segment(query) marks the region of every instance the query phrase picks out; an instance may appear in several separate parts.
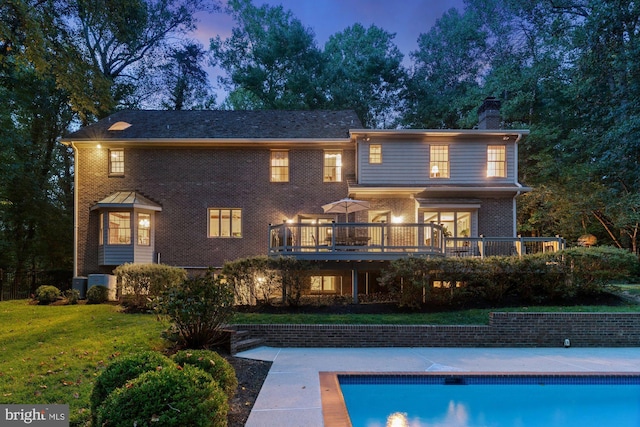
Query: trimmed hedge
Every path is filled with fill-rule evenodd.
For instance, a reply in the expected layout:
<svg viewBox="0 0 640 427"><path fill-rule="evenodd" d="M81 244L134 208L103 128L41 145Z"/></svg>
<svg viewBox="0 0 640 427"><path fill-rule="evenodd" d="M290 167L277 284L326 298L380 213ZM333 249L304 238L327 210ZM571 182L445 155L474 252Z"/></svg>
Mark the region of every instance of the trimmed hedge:
<svg viewBox="0 0 640 427"><path fill-rule="evenodd" d="M400 307L418 308L425 304L453 307L479 301L498 304L507 300L527 303L567 302L577 297L601 293L608 282L628 279L638 270L638 258L628 251L609 247L574 248L554 253L529 255L522 257L456 258L432 257L412 257L395 260L382 272L379 282L388 289Z"/></svg>
<svg viewBox="0 0 640 427"><path fill-rule="evenodd" d="M127 356L121 356L108 365L104 371L98 376L94 385L90 399L92 413L95 414L98 408L112 391L123 386L129 381L146 372L160 370L166 368L176 366L173 361L159 353L151 351L146 351Z"/></svg>
<svg viewBox="0 0 640 427"><path fill-rule="evenodd" d="M49 285L44 285L37 288L35 292L34 296L38 303L42 305L47 305L52 303L56 301L61 295L61 291L57 287Z"/></svg>
<svg viewBox="0 0 640 427"><path fill-rule="evenodd" d="M112 392L98 409L95 425L109 427L153 426L174 427L221 427L227 425L228 404L227 397L211 376L201 369L186 364L182 369L176 366L144 373Z"/></svg>
<svg viewBox="0 0 640 427"><path fill-rule="evenodd" d="M237 378L234 369L230 363L216 352L207 350L182 350L172 356L172 360L180 366L187 364L200 368L212 376L213 380L217 382L230 399L235 395L238 384Z"/></svg>
<svg viewBox="0 0 640 427"><path fill-rule="evenodd" d="M118 285L121 291L121 301L124 306L131 310L137 311L151 309L153 298L157 297L164 291L169 288L181 284L187 277L186 269L160 264L133 264L129 263L118 266L114 271L118 281Z"/></svg>

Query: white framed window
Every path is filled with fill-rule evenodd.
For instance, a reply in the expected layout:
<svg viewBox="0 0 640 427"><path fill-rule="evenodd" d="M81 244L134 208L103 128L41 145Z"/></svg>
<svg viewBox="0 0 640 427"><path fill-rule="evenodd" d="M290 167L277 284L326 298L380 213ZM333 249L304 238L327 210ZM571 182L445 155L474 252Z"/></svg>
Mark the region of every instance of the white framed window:
<svg viewBox="0 0 640 427"><path fill-rule="evenodd" d="M131 212L108 212L108 245L127 245L131 244Z"/></svg>
<svg viewBox="0 0 640 427"><path fill-rule="evenodd" d="M124 149L109 149L109 176L124 176Z"/></svg>
<svg viewBox="0 0 640 427"><path fill-rule="evenodd" d="M208 237L242 238L242 209L222 208L208 208Z"/></svg>
<svg viewBox="0 0 640 427"><path fill-rule="evenodd" d="M324 152L323 181L326 182L342 182L342 150L325 150Z"/></svg>
<svg viewBox="0 0 640 427"><path fill-rule="evenodd" d="M430 148L430 166L429 164L431 178L449 178L449 147L446 145L431 145Z"/></svg>
<svg viewBox="0 0 640 427"><path fill-rule="evenodd" d="M147 213L138 213L138 228L137 233L138 245L143 246L151 246L151 215Z"/></svg>
<svg viewBox="0 0 640 427"><path fill-rule="evenodd" d="M369 147L369 163L372 164L381 164L382 162L382 148L380 144L371 144Z"/></svg>
<svg viewBox="0 0 640 427"><path fill-rule="evenodd" d="M270 177L271 182L289 182L289 152L286 150L271 150L271 164L270 166L271 170Z"/></svg>
<svg viewBox="0 0 640 427"><path fill-rule="evenodd" d="M337 276L311 276L311 286L310 291L316 293L332 293L336 292L337 287L337 283L340 278Z"/></svg>
<svg viewBox="0 0 640 427"><path fill-rule="evenodd" d="M497 146L488 146L487 151L487 177L506 177L506 147L503 145L499 145Z"/></svg>
<svg viewBox="0 0 640 427"><path fill-rule="evenodd" d="M102 246L104 245L104 214L102 213L100 213L99 218L99 245Z"/></svg>

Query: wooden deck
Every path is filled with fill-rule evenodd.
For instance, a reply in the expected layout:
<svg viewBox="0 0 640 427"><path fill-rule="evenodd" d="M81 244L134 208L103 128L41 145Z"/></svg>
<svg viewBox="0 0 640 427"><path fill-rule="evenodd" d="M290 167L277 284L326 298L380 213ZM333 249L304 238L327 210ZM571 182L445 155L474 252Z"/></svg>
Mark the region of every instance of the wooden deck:
<svg viewBox="0 0 640 427"><path fill-rule="evenodd" d="M269 226L269 256L290 256L307 260L358 260L362 261L389 260L410 256L442 256L463 257L510 256L547 252L555 252L565 248L565 240L560 237L447 237L444 228L436 224L339 223L332 222L315 224L298 223L294 224L287 223Z"/></svg>

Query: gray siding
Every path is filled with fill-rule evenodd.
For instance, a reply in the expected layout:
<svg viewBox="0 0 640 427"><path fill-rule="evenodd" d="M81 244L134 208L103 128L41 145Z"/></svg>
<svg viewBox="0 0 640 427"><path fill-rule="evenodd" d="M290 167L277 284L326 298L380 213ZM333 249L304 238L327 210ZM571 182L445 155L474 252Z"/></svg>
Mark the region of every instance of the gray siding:
<svg viewBox="0 0 640 427"><path fill-rule="evenodd" d="M359 176L358 183L364 185L424 185L433 184L437 185L462 184L503 184L515 182L515 147L513 143L506 144L507 152L507 176L503 178L486 178L487 158L487 145L499 145L496 143L463 141L457 142L438 142L404 141L378 141L367 143L361 143L358 155L359 167ZM429 178L429 153L431 145L449 145L450 178ZM370 164L368 160L369 154L369 147L370 143L382 145L382 164Z"/></svg>

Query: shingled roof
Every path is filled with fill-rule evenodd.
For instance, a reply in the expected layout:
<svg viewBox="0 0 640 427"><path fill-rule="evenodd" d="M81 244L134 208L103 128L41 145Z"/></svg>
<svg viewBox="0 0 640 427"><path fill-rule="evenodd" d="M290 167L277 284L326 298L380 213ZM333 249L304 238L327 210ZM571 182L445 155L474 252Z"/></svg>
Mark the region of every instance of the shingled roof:
<svg viewBox="0 0 640 427"><path fill-rule="evenodd" d="M234 139L274 139L305 138L324 139L349 138L349 129L359 128L363 127L354 111L326 111L322 110L308 111L279 111L264 110L242 111L203 110L193 111L172 111L139 110L135 111L121 111L64 137L63 141L101 140L116 139L120 140L137 139L206 139L211 138ZM119 121L126 128L121 130L108 130Z"/></svg>

